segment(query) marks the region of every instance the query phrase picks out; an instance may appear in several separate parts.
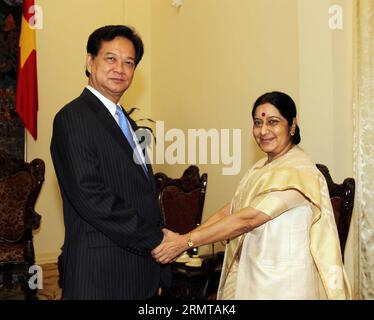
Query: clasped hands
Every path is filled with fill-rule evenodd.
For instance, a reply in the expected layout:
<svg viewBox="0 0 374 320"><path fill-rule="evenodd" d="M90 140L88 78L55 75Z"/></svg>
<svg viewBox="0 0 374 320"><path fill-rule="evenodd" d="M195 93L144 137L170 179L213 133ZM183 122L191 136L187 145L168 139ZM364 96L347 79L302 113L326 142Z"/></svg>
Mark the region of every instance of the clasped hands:
<svg viewBox="0 0 374 320"><path fill-rule="evenodd" d="M181 235L177 233L164 228L162 231L164 235L163 241L154 249L153 249L151 253L154 259L159 263L164 264L172 262L176 260L179 255L183 252L188 249L187 240L187 235Z"/></svg>

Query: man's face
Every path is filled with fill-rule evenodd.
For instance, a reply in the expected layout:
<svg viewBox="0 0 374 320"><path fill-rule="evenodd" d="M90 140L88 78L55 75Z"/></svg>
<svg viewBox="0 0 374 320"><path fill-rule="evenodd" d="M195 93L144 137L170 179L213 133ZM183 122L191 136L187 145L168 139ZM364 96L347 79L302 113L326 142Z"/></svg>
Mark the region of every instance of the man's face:
<svg viewBox="0 0 374 320"><path fill-rule="evenodd" d="M89 85L96 89L107 98L117 104L123 94L131 84L134 75L135 65L135 48L131 41L126 38L119 36L110 41L104 41L101 43L101 47L96 57L94 57L90 54L87 55L87 70L90 72Z"/></svg>

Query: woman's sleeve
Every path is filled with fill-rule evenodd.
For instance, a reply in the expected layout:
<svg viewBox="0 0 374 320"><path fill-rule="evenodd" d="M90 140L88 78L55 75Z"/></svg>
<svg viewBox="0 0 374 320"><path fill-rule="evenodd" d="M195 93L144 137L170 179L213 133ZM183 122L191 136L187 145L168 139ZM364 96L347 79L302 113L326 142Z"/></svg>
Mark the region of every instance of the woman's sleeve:
<svg viewBox="0 0 374 320"><path fill-rule="evenodd" d="M264 194L258 196L251 202L250 207L254 208L268 215L273 219L285 212L291 209L308 203L308 201L303 194L298 191L294 189L291 189L283 191L275 191Z"/></svg>

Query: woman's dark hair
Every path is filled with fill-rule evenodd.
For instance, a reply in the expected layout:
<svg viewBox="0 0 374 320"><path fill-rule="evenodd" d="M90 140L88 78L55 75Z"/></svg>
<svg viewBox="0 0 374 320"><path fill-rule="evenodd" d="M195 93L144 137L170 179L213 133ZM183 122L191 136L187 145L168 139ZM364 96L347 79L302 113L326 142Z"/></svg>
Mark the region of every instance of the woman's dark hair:
<svg viewBox="0 0 374 320"><path fill-rule="evenodd" d="M292 126L293 120L297 116L296 106L294 102L291 97L286 94L281 92L274 91L270 92L264 94L257 99L254 104L252 111L252 118L254 118L255 111L258 106L267 103L271 104L278 109L281 115L286 118L290 127ZM299 126L297 125L295 130L295 134L291 138L292 143L296 145L300 143L301 139Z"/></svg>
<svg viewBox="0 0 374 320"><path fill-rule="evenodd" d="M135 67L139 63L142 58L144 52L144 48L143 43L140 37L133 28L123 25L109 25L100 28L94 31L89 37L86 48L87 53L91 54L94 57L96 57L101 47L102 41L110 41L118 36L123 37L131 41L134 46L135 50ZM86 69L86 76L89 77L90 73Z"/></svg>

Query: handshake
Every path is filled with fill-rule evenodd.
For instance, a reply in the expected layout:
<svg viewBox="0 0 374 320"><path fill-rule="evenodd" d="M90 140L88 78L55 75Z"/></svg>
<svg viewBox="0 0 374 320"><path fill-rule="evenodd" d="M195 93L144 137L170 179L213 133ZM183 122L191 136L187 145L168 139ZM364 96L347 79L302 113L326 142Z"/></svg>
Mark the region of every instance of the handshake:
<svg viewBox="0 0 374 320"><path fill-rule="evenodd" d="M155 260L160 263L163 264L169 263L175 261L180 254L190 248L188 244L189 238L189 234L180 235L180 234L169 230L165 228L162 229L164 236L163 240L156 248L151 251L152 255Z"/></svg>

